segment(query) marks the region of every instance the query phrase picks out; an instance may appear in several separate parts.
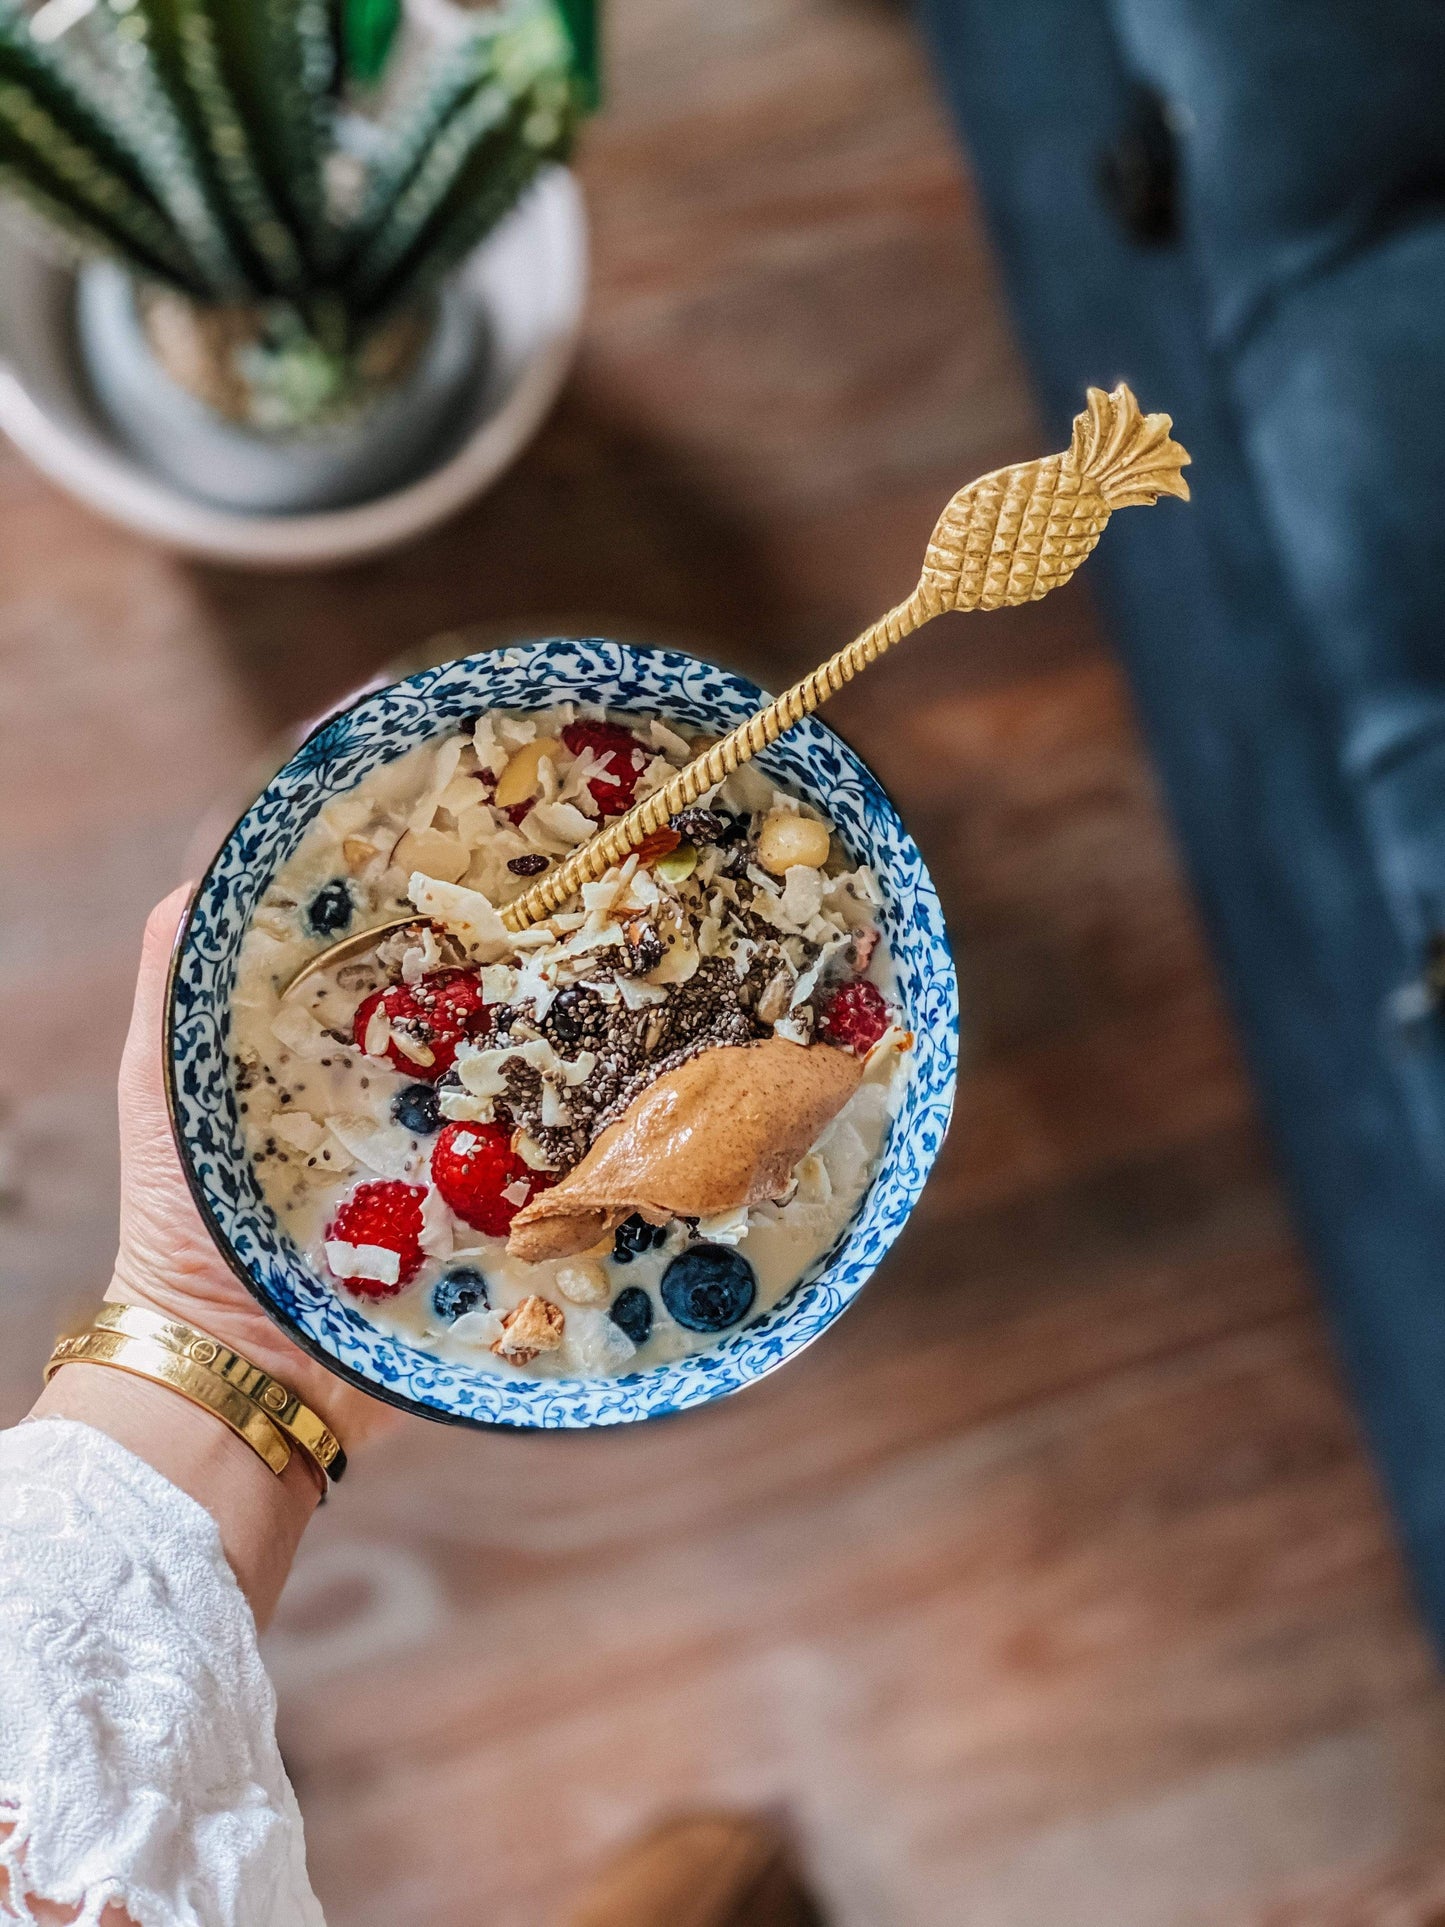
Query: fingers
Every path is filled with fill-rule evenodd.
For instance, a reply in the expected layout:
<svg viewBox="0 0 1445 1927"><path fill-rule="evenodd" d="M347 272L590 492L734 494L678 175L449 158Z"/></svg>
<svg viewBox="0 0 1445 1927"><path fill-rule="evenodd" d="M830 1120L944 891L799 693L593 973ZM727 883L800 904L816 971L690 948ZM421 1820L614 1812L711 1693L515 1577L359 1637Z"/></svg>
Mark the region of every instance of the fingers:
<svg viewBox="0 0 1445 1927"><path fill-rule="evenodd" d="M148 1119L155 1113L164 1113L162 1066L165 991L171 951L178 926L195 886L188 882L174 890L151 911L145 928L131 1021L122 1057L120 1079L123 1136L137 1109Z"/></svg>

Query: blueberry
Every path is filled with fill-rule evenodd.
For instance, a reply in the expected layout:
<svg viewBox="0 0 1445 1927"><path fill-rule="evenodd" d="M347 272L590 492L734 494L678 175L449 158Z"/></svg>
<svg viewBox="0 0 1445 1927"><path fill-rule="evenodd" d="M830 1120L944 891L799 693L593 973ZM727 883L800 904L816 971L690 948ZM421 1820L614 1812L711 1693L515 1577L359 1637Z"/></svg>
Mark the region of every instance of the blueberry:
<svg viewBox="0 0 1445 1927"><path fill-rule="evenodd" d="M419 1136L428 1136L436 1133L440 1128L439 1094L433 1086L419 1083L404 1088L392 1101L391 1112L394 1121L413 1134Z"/></svg>
<svg viewBox="0 0 1445 1927"><path fill-rule="evenodd" d="M661 1295L667 1309L679 1324L692 1331L718 1332L738 1323L750 1309L756 1296L756 1276L750 1263L736 1250L716 1244L701 1244L689 1247L673 1259L662 1276Z"/></svg>
<svg viewBox="0 0 1445 1927"><path fill-rule="evenodd" d="M587 996L578 986L572 986L561 991L553 1001L550 1012L551 1027L564 1042L574 1042L580 1039L586 1027Z"/></svg>
<svg viewBox="0 0 1445 1927"><path fill-rule="evenodd" d="M449 1324L470 1312L487 1309L489 1304L486 1284L482 1274L473 1267L462 1266L448 1272L434 1286L432 1294L433 1309L438 1318Z"/></svg>
<svg viewBox="0 0 1445 1927"><path fill-rule="evenodd" d="M613 1321L636 1346L646 1342L653 1323L653 1307L651 1298L646 1290L636 1286L630 1286L621 1291L609 1310Z"/></svg>
<svg viewBox="0 0 1445 1927"><path fill-rule="evenodd" d="M668 1233L668 1226L653 1226L634 1213L615 1232L613 1258L616 1263L629 1264L636 1257L665 1243Z"/></svg>
<svg viewBox="0 0 1445 1927"><path fill-rule="evenodd" d="M313 933L323 936L338 935L346 930L352 919L355 906L346 880L337 878L323 886L312 898L307 908L307 917Z"/></svg>

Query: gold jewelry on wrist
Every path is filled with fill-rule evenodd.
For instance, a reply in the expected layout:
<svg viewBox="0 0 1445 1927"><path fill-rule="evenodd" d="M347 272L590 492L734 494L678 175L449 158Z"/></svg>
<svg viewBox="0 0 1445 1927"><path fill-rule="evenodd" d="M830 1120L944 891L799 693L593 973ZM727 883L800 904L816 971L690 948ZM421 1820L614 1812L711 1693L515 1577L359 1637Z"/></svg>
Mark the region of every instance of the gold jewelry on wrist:
<svg viewBox="0 0 1445 1927"><path fill-rule="evenodd" d="M105 1303L89 1329L56 1343L44 1372L46 1383L63 1364L81 1362L116 1368L168 1386L216 1416L255 1450L277 1477L286 1470L295 1447L320 1472L323 1493L345 1473L346 1455L326 1424L281 1383L209 1334L142 1307Z"/></svg>

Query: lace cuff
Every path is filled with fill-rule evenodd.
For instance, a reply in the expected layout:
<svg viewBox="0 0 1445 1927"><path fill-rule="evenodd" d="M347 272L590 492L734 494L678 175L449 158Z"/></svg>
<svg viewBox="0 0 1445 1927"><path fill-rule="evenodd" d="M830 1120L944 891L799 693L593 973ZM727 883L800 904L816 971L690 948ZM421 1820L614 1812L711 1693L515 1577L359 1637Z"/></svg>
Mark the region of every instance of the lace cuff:
<svg viewBox="0 0 1445 1927"><path fill-rule="evenodd" d="M258 1655L254 1621L225 1559L215 1523L203 1508L106 1435L78 1422L51 1417L0 1433L0 1820L14 1827L0 1849L12 1896L0 1905L0 1919L31 1920L24 1894L79 1908L81 1927L94 1927L107 1903L116 1903L140 1927L323 1927L306 1874L301 1819L274 1740L275 1700Z"/></svg>

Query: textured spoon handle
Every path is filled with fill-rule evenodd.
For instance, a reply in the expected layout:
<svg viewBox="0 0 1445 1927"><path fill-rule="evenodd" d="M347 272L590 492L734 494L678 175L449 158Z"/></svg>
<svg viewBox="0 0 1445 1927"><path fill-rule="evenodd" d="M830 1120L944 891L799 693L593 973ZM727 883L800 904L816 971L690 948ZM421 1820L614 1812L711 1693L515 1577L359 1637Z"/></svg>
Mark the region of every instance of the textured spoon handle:
<svg viewBox="0 0 1445 1927"><path fill-rule="evenodd" d="M1109 393L1091 388L1066 451L992 472L957 492L934 528L919 584L913 594L812 673L738 727L543 877L500 913L507 928L517 932L562 906L585 882L598 880L648 836L771 743L900 640L945 610L996 609L1039 599L1069 579L1096 544L1112 512L1122 506L1153 503L1162 493L1188 500L1189 490L1180 471L1190 457L1172 438L1167 414L1143 414L1127 385Z"/></svg>
<svg viewBox="0 0 1445 1927"><path fill-rule="evenodd" d="M557 909L587 882L598 880L654 831L772 743L886 651L935 613L919 591L878 620L864 633L723 738L548 873L500 913L508 929L520 930Z"/></svg>

